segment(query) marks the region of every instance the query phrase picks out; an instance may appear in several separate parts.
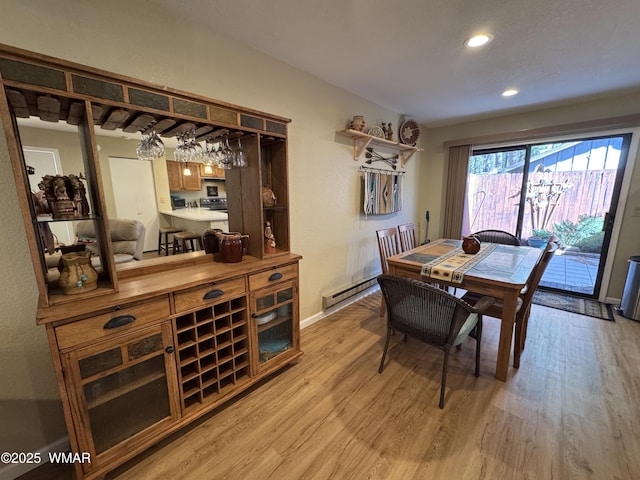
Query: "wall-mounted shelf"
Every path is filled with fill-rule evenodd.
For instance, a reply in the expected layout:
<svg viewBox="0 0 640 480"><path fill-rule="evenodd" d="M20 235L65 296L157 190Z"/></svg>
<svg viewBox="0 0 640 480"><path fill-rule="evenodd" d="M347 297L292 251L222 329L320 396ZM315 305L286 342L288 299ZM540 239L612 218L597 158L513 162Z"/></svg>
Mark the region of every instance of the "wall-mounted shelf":
<svg viewBox="0 0 640 480"><path fill-rule="evenodd" d="M355 130L348 129L335 132L342 136L352 139L354 148L354 159L356 162L368 146L373 145L383 146L398 152L402 167L404 167L405 162L411 158L415 153L423 150L413 146L404 144L369 135L365 133Z"/></svg>

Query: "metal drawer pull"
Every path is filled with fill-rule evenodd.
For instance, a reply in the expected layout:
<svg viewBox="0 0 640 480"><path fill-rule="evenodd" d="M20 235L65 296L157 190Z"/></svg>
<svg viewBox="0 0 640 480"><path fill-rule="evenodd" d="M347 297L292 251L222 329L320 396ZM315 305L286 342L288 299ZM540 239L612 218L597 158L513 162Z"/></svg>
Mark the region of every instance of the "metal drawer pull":
<svg viewBox="0 0 640 480"><path fill-rule="evenodd" d="M102 327L105 329L112 329L127 325L131 323L136 320L135 316L128 314L129 315L124 315L112 318Z"/></svg>
<svg viewBox="0 0 640 480"><path fill-rule="evenodd" d="M214 299L224 294L223 290L218 289L214 289L204 294L203 299L204 300L209 300Z"/></svg>
<svg viewBox="0 0 640 480"><path fill-rule="evenodd" d="M281 279L283 276L283 274L279 272L277 272L272 274L271 274L268 279L268 281L275 281Z"/></svg>

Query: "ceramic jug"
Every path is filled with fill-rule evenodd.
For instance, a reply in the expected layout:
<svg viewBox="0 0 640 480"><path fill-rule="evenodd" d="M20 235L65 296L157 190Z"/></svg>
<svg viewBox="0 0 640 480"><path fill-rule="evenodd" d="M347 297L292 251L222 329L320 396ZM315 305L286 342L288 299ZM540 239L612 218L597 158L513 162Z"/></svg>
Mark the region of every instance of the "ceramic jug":
<svg viewBox="0 0 640 480"><path fill-rule="evenodd" d="M480 249L481 244L479 238L474 235L469 236L464 236L462 240L462 248L465 253L470 254L477 254Z"/></svg>
<svg viewBox="0 0 640 480"><path fill-rule="evenodd" d="M366 127L366 123L364 119L364 116L360 115L355 115L350 123L350 128L353 130L360 131L360 132L364 131L365 127Z"/></svg>
<svg viewBox="0 0 640 480"><path fill-rule="evenodd" d="M237 263L242 261L242 258L245 244L248 238L248 235L244 235L237 232L223 233L222 232L217 234L218 241L221 260L225 263Z"/></svg>
<svg viewBox="0 0 640 480"><path fill-rule="evenodd" d="M219 242L218 235L223 233L223 230L219 229L206 229L203 235L205 252L208 254L215 254L219 252Z"/></svg>

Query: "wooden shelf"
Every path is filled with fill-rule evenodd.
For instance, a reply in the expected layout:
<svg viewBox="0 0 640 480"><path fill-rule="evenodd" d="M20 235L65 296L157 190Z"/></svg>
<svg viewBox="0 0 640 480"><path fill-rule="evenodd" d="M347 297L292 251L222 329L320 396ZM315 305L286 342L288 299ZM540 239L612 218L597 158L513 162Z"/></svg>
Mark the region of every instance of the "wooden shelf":
<svg viewBox="0 0 640 480"><path fill-rule="evenodd" d="M402 168L404 166L405 162L411 158L415 153L423 150L413 146L404 144L369 135L365 133L350 129L346 129L335 132L339 135L352 139L354 148L354 161L357 161L366 148L371 145L376 145L388 148L398 152Z"/></svg>
<svg viewBox="0 0 640 480"><path fill-rule="evenodd" d="M160 371L158 372L151 372L142 377L138 378L110 391L103 394L99 397L87 402L87 408L90 410L113 400L148 384L157 380L165 377L165 371Z"/></svg>
<svg viewBox="0 0 640 480"><path fill-rule="evenodd" d="M292 315L287 315L283 316L280 316L271 321L261 325L258 325L258 332L260 333L283 323L292 320Z"/></svg>

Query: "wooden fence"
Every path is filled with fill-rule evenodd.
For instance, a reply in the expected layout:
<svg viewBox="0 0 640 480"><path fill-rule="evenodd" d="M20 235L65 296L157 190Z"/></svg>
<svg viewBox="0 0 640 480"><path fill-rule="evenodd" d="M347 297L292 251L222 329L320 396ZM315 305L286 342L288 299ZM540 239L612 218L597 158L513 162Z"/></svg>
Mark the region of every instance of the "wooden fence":
<svg viewBox="0 0 640 480"><path fill-rule="evenodd" d="M464 221L469 228L463 228L463 233L495 228L514 232L517 224L518 208L522 178L522 173L506 173L489 175L469 175L467 189L467 210ZM616 170L591 170L549 173L530 173L529 180L535 184L541 180L559 182L568 181L572 186L562 194L548 224L548 229L553 231L553 225L567 219L575 223L583 215L602 217L608 212L615 182ZM532 229L530 206L526 203L522 234L523 239L529 237Z"/></svg>

